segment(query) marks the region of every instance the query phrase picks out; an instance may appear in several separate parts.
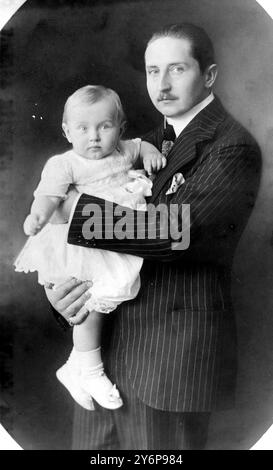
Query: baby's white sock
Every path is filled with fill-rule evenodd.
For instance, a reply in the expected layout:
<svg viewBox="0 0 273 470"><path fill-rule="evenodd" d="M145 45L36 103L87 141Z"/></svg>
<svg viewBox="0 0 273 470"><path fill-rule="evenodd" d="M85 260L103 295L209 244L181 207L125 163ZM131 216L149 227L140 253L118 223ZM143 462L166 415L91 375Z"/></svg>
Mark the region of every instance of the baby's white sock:
<svg viewBox="0 0 273 470"><path fill-rule="evenodd" d="M97 347L99 348L93 350L87 351L77 351L74 347L71 354L72 356L72 361L76 360L78 364L78 366L84 374L85 371L92 372L95 374L101 371L103 371L103 364L101 356L101 347Z"/></svg>

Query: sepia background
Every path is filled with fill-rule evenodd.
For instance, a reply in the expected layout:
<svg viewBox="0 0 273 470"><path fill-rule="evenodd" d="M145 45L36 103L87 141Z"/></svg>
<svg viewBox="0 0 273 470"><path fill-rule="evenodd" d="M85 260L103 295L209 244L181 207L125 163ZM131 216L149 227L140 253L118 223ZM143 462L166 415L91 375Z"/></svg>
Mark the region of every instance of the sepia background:
<svg viewBox="0 0 273 470"><path fill-rule="evenodd" d="M56 0L38 1L28 0L1 31L0 110L0 195L1 203L0 238L1 280L0 303L1 324L0 333L0 421L24 449L61 449L70 448L73 413L73 403L55 378L55 371L67 356L71 343L70 333L63 332L54 321L47 301L35 274L14 273L12 263L26 239L22 230L22 224L30 206L33 191L38 182L41 169L48 157L67 148L61 129L62 107L67 96L77 88L87 84L102 84L117 90L124 105L127 117L127 137L136 136L154 127L160 120L159 114L154 110L146 92L143 55L146 40L160 25L181 21L189 21L204 26L214 42L220 71L215 90L225 106L258 140L263 152L263 172L259 196L253 213L237 251L233 272L233 296L238 327L239 363L236 409L213 414L207 449L249 449L273 422L273 219L272 212L273 190L273 28L272 20L254 0L174 0L74 1Z"/></svg>

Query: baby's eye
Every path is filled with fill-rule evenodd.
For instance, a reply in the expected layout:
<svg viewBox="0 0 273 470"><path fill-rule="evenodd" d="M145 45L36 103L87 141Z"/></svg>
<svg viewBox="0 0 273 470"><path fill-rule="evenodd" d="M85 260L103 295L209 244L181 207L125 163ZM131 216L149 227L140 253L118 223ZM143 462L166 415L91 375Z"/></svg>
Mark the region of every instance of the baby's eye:
<svg viewBox="0 0 273 470"><path fill-rule="evenodd" d="M101 125L101 129L104 130L111 129L113 127L113 123L111 122L106 122Z"/></svg>
<svg viewBox="0 0 273 470"><path fill-rule="evenodd" d="M78 127L78 130L82 132L86 132L87 130L87 126L82 125Z"/></svg>

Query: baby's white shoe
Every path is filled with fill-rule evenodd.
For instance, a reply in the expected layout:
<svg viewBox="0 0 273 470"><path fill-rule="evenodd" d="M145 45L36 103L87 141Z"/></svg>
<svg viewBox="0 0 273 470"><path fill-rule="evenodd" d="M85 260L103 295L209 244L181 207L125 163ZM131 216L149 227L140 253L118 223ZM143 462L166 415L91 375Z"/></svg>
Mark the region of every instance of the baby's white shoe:
<svg viewBox="0 0 273 470"><path fill-rule="evenodd" d="M124 404L117 389L108 378L105 373L103 367L102 363L95 367L82 368L79 380L81 388L87 393L101 406L105 408L113 410L119 408Z"/></svg>
<svg viewBox="0 0 273 470"><path fill-rule="evenodd" d="M80 385L79 380L80 370L75 367L74 368L74 364L69 362L69 359L63 366L56 371L56 375L58 379L66 388L75 401L81 406L87 410L92 411L95 409L94 404L92 398L89 393L82 389Z"/></svg>

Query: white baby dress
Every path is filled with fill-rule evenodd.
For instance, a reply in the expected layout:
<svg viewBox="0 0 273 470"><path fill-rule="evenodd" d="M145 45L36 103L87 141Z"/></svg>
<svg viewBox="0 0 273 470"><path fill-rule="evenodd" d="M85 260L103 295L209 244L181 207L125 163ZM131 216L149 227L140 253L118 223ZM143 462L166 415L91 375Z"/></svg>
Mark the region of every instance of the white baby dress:
<svg viewBox="0 0 273 470"><path fill-rule="evenodd" d="M135 256L68 244L67 239L69 224L54 224L48 223L37 235L29 237L26 243L15 262L16 271L30 272L38 271L38 283L52 282L55 286L72 276L83 281L91 280L93 284L90 289L91 297L86 303L87 309L107 313L115 309L121 302L135 298L140 288L140 279L139 274L143 260ZM47 162L43 170L40 182L33 195L57 196L65 199L69 185L73 184L78 192L92 195L135 209L146 210L145 197L151 195L152 182L144 175L142 170L132 170L133 166L139 155L140 139L136 139L129 141L120 141L119 148L110 155L99 160L90 160L76 154L73 150L51 157Z"/></svg>

